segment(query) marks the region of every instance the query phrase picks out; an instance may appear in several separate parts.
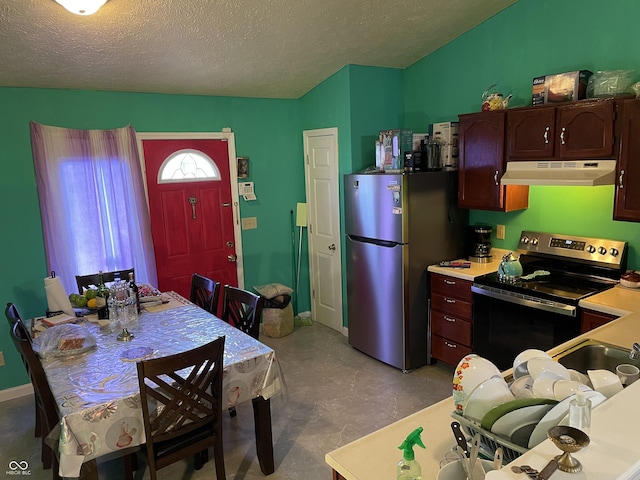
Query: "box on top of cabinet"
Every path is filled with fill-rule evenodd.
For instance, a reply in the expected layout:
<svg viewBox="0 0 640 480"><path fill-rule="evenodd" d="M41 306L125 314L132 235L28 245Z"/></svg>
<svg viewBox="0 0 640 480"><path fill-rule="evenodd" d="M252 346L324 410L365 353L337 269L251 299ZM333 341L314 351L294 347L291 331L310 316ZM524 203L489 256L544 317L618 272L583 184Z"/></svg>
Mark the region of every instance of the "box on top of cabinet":
<svg viewBox="0 0 640 480"><path fill-rule="evenodd" d="M409 129L396 129L392 130L381 130L379 133L379 139L381 151L381 162L383 171L393 173L400 173L404 171L404 154L413 152L413 130Z"/></svg>
<svg viewBox="0 0 640 480"><path fill-rule="evenodd" d="M459 122L441 122L432 124L432 138L440 143L441 163L442 168L446 170L454 170L458 168L459 148Z"/></svg>
<svg viewBox="0 0 640 480"><path fill-rule="evenodd" d="M586 89L589 78L593 72L586 70L575 71L537 77L533 78L532 95L532 105L540 105L548 103L558 103L578 100L586 98Z"/></svg>

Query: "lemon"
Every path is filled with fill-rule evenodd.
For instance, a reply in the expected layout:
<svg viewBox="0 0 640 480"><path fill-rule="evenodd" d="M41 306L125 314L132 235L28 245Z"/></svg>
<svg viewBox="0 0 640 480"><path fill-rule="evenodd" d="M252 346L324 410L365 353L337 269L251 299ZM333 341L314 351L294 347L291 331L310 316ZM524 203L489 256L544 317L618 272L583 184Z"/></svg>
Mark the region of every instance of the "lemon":
<svg viewBox="0 0 640 480"><path fill-rule="evenodd" d="M90 298L92 299L88 299L86 305L89 308L93 308L91 309L97 308L97 302L96 298Z"/></svg>

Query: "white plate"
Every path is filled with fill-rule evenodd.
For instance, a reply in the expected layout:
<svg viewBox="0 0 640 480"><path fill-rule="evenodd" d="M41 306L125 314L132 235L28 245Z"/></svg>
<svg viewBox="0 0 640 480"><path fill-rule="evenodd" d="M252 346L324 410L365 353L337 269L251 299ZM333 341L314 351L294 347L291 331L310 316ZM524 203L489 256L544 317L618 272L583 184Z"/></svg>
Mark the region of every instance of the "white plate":
<svg viewBox="0 0 640 480"><path fill-rule="evenodd" d="M540 405L533 405L517 409L505 414L496 421L491 428L492 432L510 441L519 440L517 443L526 448L528 441L528 436L524 442L521 436L525 430L530 434L538 423L549 411L556 406L553 404L544 404Z"/></svg>
<svg viewBox="0 0 640 480"><path fill-rule="evenodd" d="M575 398L575 394L566 398L560 402L543 417L535 428L530 437L529 440L528 448L533 448L547 438L547 432L551 427L559 425L562 420L568 415L570 401ZM594 391L585 392L585 398L591 399L593 407L605 400L607 398L598 392Z"/></svg>

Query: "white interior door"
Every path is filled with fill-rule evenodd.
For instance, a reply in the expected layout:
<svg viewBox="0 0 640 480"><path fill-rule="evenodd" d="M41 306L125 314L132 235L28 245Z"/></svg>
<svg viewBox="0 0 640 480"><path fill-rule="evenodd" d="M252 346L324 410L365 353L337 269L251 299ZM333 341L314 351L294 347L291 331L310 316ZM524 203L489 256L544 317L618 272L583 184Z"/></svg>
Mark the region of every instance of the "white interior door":
<svg viewBox="0 0 640 480"><path fill-rule="evenodd" d="M305 174L307 203L308 239L310 270L312 316L314 320L341 332L343 328L342 307L342 284L341 263L338 164L338 149L337 128L304 131Z"/></svg>

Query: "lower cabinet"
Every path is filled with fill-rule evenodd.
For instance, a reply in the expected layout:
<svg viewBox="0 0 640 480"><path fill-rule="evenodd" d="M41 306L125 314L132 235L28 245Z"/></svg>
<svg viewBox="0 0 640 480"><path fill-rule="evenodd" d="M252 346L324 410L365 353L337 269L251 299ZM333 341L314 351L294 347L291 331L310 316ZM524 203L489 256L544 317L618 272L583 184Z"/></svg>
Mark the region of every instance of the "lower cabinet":
<svg viewBox="0 0 640 480"><path fill-rule="evenodd" d="M580 333L584 333L607 323L615 319L619 318L618 316L595 311L591 310L582 310L581 315L581 329Z"/></svg>
<svg viewBox="0 0 640 480"><path fill-rule="evenodd" d="M449 364L456 365L462 357L472 352L472 295L471 288L472 282L440 274L431 273L431 309L432 357Z"/></svg>

